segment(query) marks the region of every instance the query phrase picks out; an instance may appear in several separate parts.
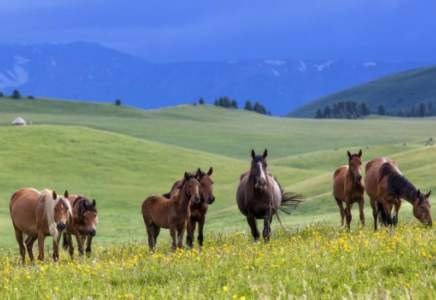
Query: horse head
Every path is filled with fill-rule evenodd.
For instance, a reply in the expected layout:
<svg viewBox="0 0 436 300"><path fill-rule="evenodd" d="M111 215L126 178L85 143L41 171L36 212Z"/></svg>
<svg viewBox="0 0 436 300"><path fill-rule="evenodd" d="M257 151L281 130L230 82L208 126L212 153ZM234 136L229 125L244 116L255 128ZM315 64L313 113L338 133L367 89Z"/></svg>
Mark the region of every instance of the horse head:
<svg viewBox="0 0 436 300"><path fill-rule="evenodd" d="M266 187L267 183L267 163L266 158L268 154L267 148L266 150L265 148L263 155L256 155L255 151L253 149L251 153L252 159L250 174L254 179L254 184L255 188L259 188L262 189Z"/></svg>
<svg viewBox="0 0 436 300"><path fill-rule="evenodd" d="M53 201L55 201L53 216L53 220L55 223L58 231L60 232L64 231L66 227L66 223L68 219L68 216L71 215L71 207L68 200L68 191L66 190L64 194L64 196L60 195L57 195L55 191L53 191L52 195Z"/></svg>
<svg viewBox="0 0 436 300"><path fill-rule="evenodd" d="M425 224L429 224L427 225L432 226L431 206L430 203L429 198L431 194L431 191L426 194L422 194L418 189L416 199L413 204L413 213L416 218L422 223Z"/></svg>
<svg viewBox="0 0 436 300"><path fill-rule="evenodd" d="M360 150L358 154L351 154L348 150L347 152L349 160L349 170L354 178L355 182L359 184L361 183L362 177L361 173L362 159L362 150Z"/></svg>
<svg viewBox="0 0 436 300"><path fill-rule="evenodd" d="M94 236L96 235L97 231L96 232L96 228L98 221L98 212L96 206L96 201L97 200L93 199L92 203L87 199L86 198L82 198L80 203L79 210L79 218L85 223L86 229L89 235Z"/></svg>
<svg viewBox="0 0 436 300"><path fill-rule="evenodd" d="M198 168L196 176L200 185L200 191L201 197L205 200L207 204L211 204L215 201L215 197L213 193L213 185L214 183L210 177L211 176L213 172L213 168L211 166L209 170L207 173L203 172L200 168Z"/></svg>
<svg viewBox="0 0 436 300"><path fill-rule="evenodd" d="M192 199L194 203L200 203L201 199L200 192L199 193L200 187L200 183L199 185L197 174L193 175L187 172L185 172L184 177L184 181L181 188L185 190L185 194L188 199Z"/></svg>

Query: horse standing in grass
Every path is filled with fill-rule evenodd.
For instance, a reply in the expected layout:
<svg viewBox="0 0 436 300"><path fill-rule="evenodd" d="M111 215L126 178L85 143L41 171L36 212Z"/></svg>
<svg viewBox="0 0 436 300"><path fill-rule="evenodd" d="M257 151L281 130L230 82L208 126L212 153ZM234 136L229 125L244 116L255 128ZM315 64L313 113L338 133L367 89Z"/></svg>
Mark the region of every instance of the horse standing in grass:
<svg viewBox="0 0 436 300"><path fill-rule="evenodd" d="M67 223L66 230L63 235L63 248L68 249L71 257L73 256L74 250L72 238L72 235L75 235L78 247L79 255L83 257L83 248L86 240L86 254L89 256L91 252L91 246L93 237L97 234L96 227L98 223L98 213L95 198L92 202L82 195L70 195L68 199L70 202L72 209L72 215Z"/></svg>
<svg viewBox="0 0 436 300"><path fill-rule="evenodd" d="M341 225L344 226L344 219L346 216L347 228L350 229L350 224L352 219L351 210L353 204L357 202L359 204L360 220L363 226L365 222L364 211L364 192L365 188L363 183L361 174L362 156L362 150L360 150L358 154L352 154L347 150L348 158L348 165L343 165L336 170L333 177L333 194L338 206L339 206L341 218ZM344 210L343 203L344 202L346 206Z"/></svg>
<svg viewBox="0 0 436 300"><path fill-rule="evenodd" d="M401 205L402 198L413 205L413 214L421 223L425 223L432 226L432 219L430 209L431 208L429 200L431 191L424 195L411 184L402 174L398 168L396 162L388 158L381 157L374 159L367 163L366 168L366 176L365 178L366 192L370 198L370 202L373 210L374 224L374 230L377 230L377 219L379 218L380 222L386 226L391 225L396 225L398 221L398 215ZM393 213L393 207L395 210Z"/></svg>
<svg viewBox="0 0 436 300"><path fill-rule="evenodd" d="M252 159L250 171L241 175L236 197L239 210L244 214L250 227L252 236L256 242L260 236L257 226L257 219L264 219L263 237L265 242L268 242L270 237L272 219L279 209L290 214L306 199L304 196L290 192L285 193L280 187L278 183L267 170L267 162L266 158L268 153L266 149L262 155L256 155L253 149L251 153Z"/></svg>
<svg viewBox="0 0 436 300"><path fill-rule="evenodd" d="M63 197L56 194L56 192L46 189L41 192L35 189L29 188L23 188L18 190L11 196L10 203L10 212L17 242L18 242L23 266L25 262L25 245L31 262L34 258L32 248L37 238L39 251L38 260L44 260L44 241L46 236L53 235L53 258L56 262L59 257L59 250L58 245L60 238L60 232L66 229L66 224L71 213L71 206L68 200L68 193L66 190ZM24 241L24 235L27 236Z"/></svg>
<svg viewBox="0 0 436 300"><path fill-rule="evenodd" d="M200 184L200 193L201 199L199 203L191 202L190 209L190 219L187 225L187 242L188 246L192 248L194 239L194 234L196 227L196 223L198 223L198 242L201 248L203 244L204 235L203 237L203 230L208 209L208 205L210 205L215 201L215 197L213 193L213 180L209 177L213 174L213 169L211 166L209 170L206 174L199 168L196 175ZM165 197L169 199L172 197L177 196L180 190L181 185L183 182L183 178L174 183L170 192L170 193L163 195Z"/></svg>
<svg viewBox="0 0 436 300"><path fill-rule="evenodd" d="M196 176L185 172L184 179L180 186L180 190L178 194L170 198L169 200L163 196L154 195L147 198L142 205L142 213L148 236L148 241L151 251L154 251L157 238L159 234L160 228L166 228L170 230L170 234L172 238L172 247L174 251L177 246L182 249L183 245L183 238L186 227L190 217L190 208L191 202L200 203L201 199L199 192L200 185ZM178 243L176 242L176 238L178 239Z"/></svg>

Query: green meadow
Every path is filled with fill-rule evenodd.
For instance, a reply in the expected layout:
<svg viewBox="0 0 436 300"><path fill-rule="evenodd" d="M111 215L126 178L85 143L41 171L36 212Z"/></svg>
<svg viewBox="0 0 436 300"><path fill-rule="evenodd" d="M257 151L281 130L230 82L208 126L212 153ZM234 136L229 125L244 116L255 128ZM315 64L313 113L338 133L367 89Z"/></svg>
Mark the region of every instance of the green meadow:
<svg viewBox="0 0 436 300"><path fill-rule="evenodd" d="M401 227L394 233L386 229L380 234L372 232L373 221L367 198L366 205L366 228L360 228L356 206L353 210L352 232L348 234L340 228L339 210L332 196L332 177L336 167L347 163L346 151L357 152L362 149L365 162L377 156L388 156L396 160L404 175L422 191L436 190L436 146L426 146L426 141L436 137L436 119L369 118L362 120L320 120L265 117L254 113L211 106L181 106L149 111L115 105L45 99L16 99L0 98L0 256L0 299L18 299L33 296L50 299L115 299L119 298L154 299L165 298L234 299L293 297L315 299L323 298L408 297L436 296L434 277L420 282L421 277L434 270L436 252L434 242L435 229L424 229L413 218L410 205L405 203L400 214ZM60 192L81 193L97 200L99 222L94 252L90 259L71 261L65 252L61 253L61 263L53 264L50 259L23 269L18 262L18 251L9 214L9 197L20 187L50 188ZM140 208L143 201L148 195L165 193L184 172L214 167L215 203L209 207L205 229L206 243L203 252L171 252L168 232L164 230L158 240L158 251L154 256L149 253ZM282 215L286 232L274 221L274 236L270 245L253 244L245 218L237 209L235 196L240 174L249 169L251 148L259 153L268 148L269 169L286 190L305 194L309 198L293 216ZM15 127L10 124L19 115L30 124L25 127ZM52 239L46 238L46 249L50 251Z"/></svg>

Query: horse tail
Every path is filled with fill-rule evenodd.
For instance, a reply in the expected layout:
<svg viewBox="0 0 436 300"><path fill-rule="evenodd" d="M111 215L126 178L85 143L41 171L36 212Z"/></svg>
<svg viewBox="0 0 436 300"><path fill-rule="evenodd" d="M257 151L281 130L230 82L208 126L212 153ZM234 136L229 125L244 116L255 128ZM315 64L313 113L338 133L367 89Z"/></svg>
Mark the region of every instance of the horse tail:
<svg viewBox="0 0 436 300"><path fill-rule="evenodd" d="M290 215L294 213L294 211L300 207L304 201L306 201L307 197L301 194L296 193L292 192L286 192L282 191L282 201L279 208L282 211Z"/></svg>
<svg viewBox="0 0 436 300"><path fill-rule="evenodd" d="M381 203L377 203L378 209L378 216L380 223L384 224L385 226L387 223L387 216Z"/></svg>
<svg viewBox="0 0 436 300"><path fill-rule="evenodd" d="M68 242L66 237L66 233L64 231L62 238L62 247L65 251L68 247Z"/></svg>
<svg viewBox="0 0 436 300"><path fill-rule="evenodd" d="M169 192L170 193L166 193L161 196L164 197L168 199L172 198L171 197L171 193Z"/></svg>

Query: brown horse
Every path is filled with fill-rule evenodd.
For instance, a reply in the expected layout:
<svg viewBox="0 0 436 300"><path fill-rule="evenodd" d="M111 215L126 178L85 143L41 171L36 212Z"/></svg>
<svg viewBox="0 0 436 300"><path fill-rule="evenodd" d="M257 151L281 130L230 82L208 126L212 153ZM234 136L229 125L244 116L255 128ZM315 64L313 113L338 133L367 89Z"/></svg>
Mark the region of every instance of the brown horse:
<svg viewBox="0 0 436 300"><path fill-rule="evenodd" d="M83 247L86 239L86 254L89 256L91 252L91 246L93 237L97 234L96 227L98 223L98 213L95 198L92 202L82 195L71 195L68 199L72 207L72 214L67 225L66 230L63 235L63 249L69 249L69 253L72 258L74 251L72 235L75 235L80 256L83 256Z"/></svg>
<svg viewBox="0 0 436 300"><path fill-rule="evenodd" d="M32 248L37 238L39 251L38 260L44 260L44 241L46 236L53 235L53 258L56 262L59 257L59 250L58 245L60 238L60 232L65 230L68 217L71 213L71 206L68 200L68 193L66 190L63 197L58 195L53 191L46 189L41 192L31 188L23 188L18 190L11 196L10 203L10 211L15 234L19 247L23 266L25 262L25 249L24 242L26 246L30 260L34 260ZM28 236L24 241L24 235Z"/></svg>
<svg viewBox="0 0 436 300"><path fill-rule="evenodd" d="M305 200L304 196L290 192L286 193L281 189L278 183L267 170L267 162L266 158L268 153L266 149L262 155L256 155L253 149L251 153L252 159L250 171L241 175L240 181L236 195L238 208L246 217L251 230L252 238L257 241L260 235L257 226L257 219L264 219L263 237L265 242L268 242L270 237L272 217L277 213L279 209L290 214Z"/></svg>
<svg viewBox="0 0 436 300"><path fill-rule="evenodd" d="M154 195L147 198L142 205L142 213L148 236L148 241L151 251L154 251L158 235L161 227L170 230L170 234L172 238L172 247L174 251L177 246L182 249L183 245L183 236L190 217L190 207L191 201L198 203L201 201L199 190L200 185L196 176L185 172L184 179L181 185L178 195L171 197L169 200L162 196ZM176 235L177 233L178 243L176 243Z"/></svg>
<svg viewBox="0 0 436 300"><path fill-rule="evenodd" d="M192 248L193 244L195 228L196 228L196 223L198 223L198 242L201 248L203 244L203 238L204 240L203 232L208 206L212 204L215 200L215 196L213 194L213 180L209 177L213 174L213 169L211 166L209 170L206 174L199 168L196 175L200 184L200 193L201 199L199 203L191 202L190 209L190 219L187 225L187 242L188 246ZM163 195L165 197L169 199L175 196L179 193L183 178L174 183L170 192L170 193Z"/></svg>
<svg viewBox="0 0 436 300"><path fill-rule="evenodd" d="M343 165L336 170L333 177L333 194L338 206L339 206L341 218L341 225L344 226L344 219L346 216L347 228L350 229L350 225L352 218L351 211L352 205L356 202L359 204L360 220L363 226L365 222L364 211L364 185L362 181L361 171L362 159L362 150L360 150L358 154L352 154L347 150L348 158L348 165ZM344 202L346 206L344 211L343 202Z"/></svg>
<svg viewBox="0 0 436 300"><path fill-rule="evenodd" d="M401 205L401 199L408 201L413 207L413 213L416 218L422 222L432 226L432 219L430 209L430 204L429 199L431 191L425 195L415 188L402 174L398 168L396 162L391 159L382 157L374 159L367 163L366 168L366 176L365 178L366 192L370 198L370 202L373 210L374 224L374 230L377 230L377 219L380 218L380 222L386 225L396 225L398 221L398 215ZM393 207L395 210L394 214L392 211Z"/></svg>

